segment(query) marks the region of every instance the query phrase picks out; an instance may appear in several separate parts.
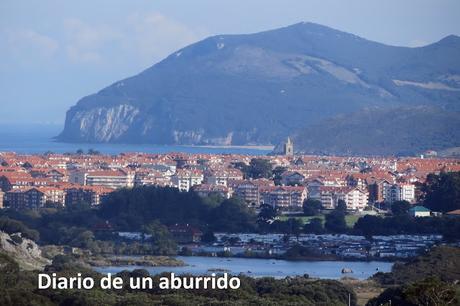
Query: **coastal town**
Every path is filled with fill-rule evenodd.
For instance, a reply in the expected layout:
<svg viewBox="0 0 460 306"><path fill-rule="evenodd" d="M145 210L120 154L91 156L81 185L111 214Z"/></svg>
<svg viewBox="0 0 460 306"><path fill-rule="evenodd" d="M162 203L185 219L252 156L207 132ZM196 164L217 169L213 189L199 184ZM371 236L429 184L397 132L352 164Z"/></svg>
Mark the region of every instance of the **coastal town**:
<svg viewBox="0 0 460 306"><path fill-rule="evenodd" d="M114 155L105 155L95 151L58 154L23 155L10 152L0 153L0 207L20 211L47 208L72 207L84 206L97 208L110 193L123 188L129 189L146 185L176 188L182 192L194 192L202 197L239 198L251 209L259 213L262 207L276 208L282 218L302 216L305 203L310 199L321 203L322 211L331 211L337 208L340 202L346 205L347 214L354 220L366 215L382 215L391 214L392 203L404 201L410 204L409 214L413 217L437 216L438 212L433 212L420 205L421 187L430 173L460 171L460 160L452 158L437 158L434 152L427 152L427 156L413 157L351 157L294 155L293 142L288 138L280 154L252 156L241 154L201 154L169 153L165 154L125 153ZM178 243L178 248L194 255L219 256L284 257L288 249L296 245L301 245L314 253L316 257L335 259L367 260L372 259L388 260L409 258L427 250L442 241L442 235L414 235L376 236L370 240L362 236L339 234L299 234L288 237L282 234L238 234L216 233L216 239L211 243L201 243L203 232L187 224L177 224L168 228ZM270 175L249 176L246 168L257 163L270 166ZM142 233L128 233L118 232L119 238L128 241L139 241L146 238ZM109 224L97 224L95 230L112 230ZM460 215L459 210L446 213L455 217Z"/></svg>
<svg viewBox="0 0 460 306"><path fill-rule="evenodd" d="M420 186L425 180L428 174L433 173L460 171L460 160L452 158L436 158L435 152L427 152L428 156L414 157L350 157L294 155L292 142L288 139L280 155L254 156L231 154L200 154L170 153L164 154L124 153L117 155L104 155L97 152L62 154L22 155L11 152L0 153L0 207L8 207L16 210L33 209L49 206L99 205L105 196L118 189L149 185L173 187L185 192L193 190L200 196L216 195L223 198L238 197L245 201L250 208L258 209L262 204L278 208L285 213L300 212L305 199L315 199L320 201L324 209L334 209L340 200L346 203L347 210L360 214L383 212L394 202L403 200L413 204L413 216L428 216L432 213L425 208L417 205L420 195ZM273 169L272 177L248 178L241 167L250 164L253 159L267 161Z"/></svg>

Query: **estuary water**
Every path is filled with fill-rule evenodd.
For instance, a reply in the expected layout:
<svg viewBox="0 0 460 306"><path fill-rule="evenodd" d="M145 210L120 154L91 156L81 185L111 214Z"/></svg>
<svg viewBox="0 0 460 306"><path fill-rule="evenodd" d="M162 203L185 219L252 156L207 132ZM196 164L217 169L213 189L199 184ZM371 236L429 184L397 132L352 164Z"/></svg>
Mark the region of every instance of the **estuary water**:
<svg viewBox="0 0 460 306"><path fill-rule="evenodd" d="M294 276L307 274L311 277L325 279L338 279L345 276L360 279L366 279L378 272L390 272L393 263L373 261L368 262L332 261L293 261L266 259L232 258L204 257L197 256L189 257L179 256L175 257L185 262L186 266L172 267L121 266L97 267L95 270L102 273L116 273L123 270L146 269L152 275L158 274L164 272L172 272L176 274L185 274L200 275L226 272L235 275L242 274L254 277L268 277L283 278L287 276ZM343 267L350 269L354 272L343 274L342 272Z"/></svg>
<svg viewBox="0 0 460 306"><path fill-rule="evenodd" d="M93 149L105 154L115 155L124 152L163 153L177 152L192 153L236 154L253 155L265 155L271 152L270 148L246 147L215 147L193 146L174 146L160 145L138 144L117 144L71 143L63 143L54 141L53 137L57 136L62 130L62 126L58 125L34 124L25 125L13 124L0 124L0 152L10 151L25 154L41 154L50 151L56 153L73 153L80 149L86 151Z"/></svg>

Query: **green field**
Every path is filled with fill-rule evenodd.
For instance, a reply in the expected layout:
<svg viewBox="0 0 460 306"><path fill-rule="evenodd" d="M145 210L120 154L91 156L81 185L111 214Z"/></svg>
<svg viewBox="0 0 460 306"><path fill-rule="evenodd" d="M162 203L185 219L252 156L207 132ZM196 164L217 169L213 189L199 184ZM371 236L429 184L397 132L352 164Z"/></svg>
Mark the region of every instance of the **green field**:
<svg viewBox="0 0 460 306"><path fill-rule="evenodd" d="M304 224L309 223L311 219L316 218L320 218L323 222L324 224L325 218L325 214L319 214L321 215L313 216L295 216L283 215L278 218L282 221L286 221L290 218L298 219L299 220ZM348 227L352 228L357 221L361 216L357 215L351 215L349 214L345 216L346 223Z"/></svg>

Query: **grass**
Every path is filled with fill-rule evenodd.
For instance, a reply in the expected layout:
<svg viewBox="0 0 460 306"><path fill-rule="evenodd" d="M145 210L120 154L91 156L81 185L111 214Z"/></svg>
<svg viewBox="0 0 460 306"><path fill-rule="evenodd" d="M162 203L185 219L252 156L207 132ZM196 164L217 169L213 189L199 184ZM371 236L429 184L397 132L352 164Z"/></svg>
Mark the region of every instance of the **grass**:
<svg viewBox="0 0 460 306"><path fill-rule="evenodd" d="M312 216L289 216L283 215L278 218L282 221L286 221L291 218L300 220L303 224L309 223L311 219L318 218L322 219L323 223L325 219L325 217L324 215Z"/></svg>
<svg viewBox="0 0 460 306"><path fill-rule="evenodd" d="M286 221L290 218L298 219L299 220L304 224L309 223L311 219L318 218L325 222L325 214L319 214L321 215L313 216L291 216L283 215L278 218L282 221ZM346 214L345 219L346 223L349 228L352 228L357 221L361 216L357 215Z"/></svg>
<svg viewBox="0 0 460 306"><path fill-rule="evenodd" d="M349 228L350 226L350 228L354 226L354 225L361 216L357 215L346 215L345 218L346 223Z"/></svg>
<svg viewBox="0 0 460 306"><path fill-rule="evenodd" d="M353 288L357 296L357 306L365 306L370 299L375 297L382 293L384 289L377 283L371 280L365 280L347 279L346 278L339 280L343 283Z"/></svg>

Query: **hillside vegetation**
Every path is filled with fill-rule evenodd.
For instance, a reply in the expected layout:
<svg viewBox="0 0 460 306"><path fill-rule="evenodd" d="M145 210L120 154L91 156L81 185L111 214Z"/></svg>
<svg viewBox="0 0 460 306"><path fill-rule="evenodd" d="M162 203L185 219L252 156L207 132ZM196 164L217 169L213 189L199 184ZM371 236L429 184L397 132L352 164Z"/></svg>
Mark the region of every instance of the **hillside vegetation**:
<svg viewBox="0 0 460 306"><path fill-rule="evenodd" d="M455 112L429 107L404 107L388 109L376 108L361 111L324 120L316 124L307 127L297 134L294 140L299 151L310 153L337 154L402 155L411 155L423 152L427 150L443 150L460 145L460 112Z"/></svg>
<svg viewBox="0 0 460 306"><path fill-rule="evenodd" d="M287 27L247 35L217 35L187 46L135 76L118 81L94 94L81 98L67 113L65 127L58 139L67 142L98 142L215 145L275 144L308 126L320 124L304 133L299 138L300 149L319 151L331 147L333 152L397 153L428 148L441 149L458 145L458 116L433 110L418 110L411 107L422 105L440 108L448 111L460 111L460 37L450 35L436 43L418 48L394 47L367 40L354 35L312 23L299 23ZM409 108L401 113L397 111L360 113L351 116L351 125L347 125L347 116L364 109L376 107L380 109ZM330 123L332 128L327 132L323 131ZM379 132L387 136L378 138ZM354 143L352 148L344 142ZM325 121L338 115L342 117ZM443 134L447 130L451 130L449 135Z"/></svg>

